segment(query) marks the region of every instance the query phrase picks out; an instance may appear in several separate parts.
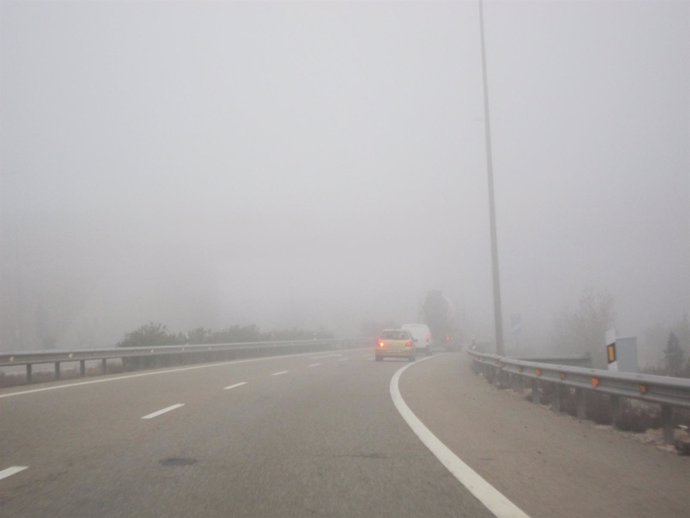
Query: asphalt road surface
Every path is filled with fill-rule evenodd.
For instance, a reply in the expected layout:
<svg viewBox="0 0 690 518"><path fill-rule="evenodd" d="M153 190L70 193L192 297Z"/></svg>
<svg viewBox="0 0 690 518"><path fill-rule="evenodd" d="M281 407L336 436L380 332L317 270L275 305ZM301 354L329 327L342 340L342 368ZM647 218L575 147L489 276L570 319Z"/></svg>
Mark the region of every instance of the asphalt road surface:
<svg viewBox="0 0 690 518"><path fill-rule="evenodd" d="M407 362L390 360L375 363L371 350L355 350L204 365L0 390L0 515L11 517L147 516L298 517L491 517L489 507L464 486L424 444L400 414L391 397L391 379ZM471 374L465 354L442 354L414 364L400 375L400 392L408 407L438 439L500 494L530 516L687 516L690 505L690 461L550 411L493 387Z"/></svg>

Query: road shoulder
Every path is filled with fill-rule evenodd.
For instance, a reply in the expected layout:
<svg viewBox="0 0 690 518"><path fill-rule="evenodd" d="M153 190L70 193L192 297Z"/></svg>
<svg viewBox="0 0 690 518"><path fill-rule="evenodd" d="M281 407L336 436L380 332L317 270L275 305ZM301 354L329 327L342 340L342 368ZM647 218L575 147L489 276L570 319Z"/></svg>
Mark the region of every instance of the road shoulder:
<svg viewBox="0 0 690 518"><path fill-rule="evenodd" d="M615 432L598 428L587 422L580 422L568 415L558 415L509 392L497 389L472 373L468 358L461 353L436 356L406 371L400 382L401 394L413 412L447 447L503 494L533 517L544 516L570 517L592 515L603 516L682 516L690 506L690 464L688 460L626 438Z"/></svg>

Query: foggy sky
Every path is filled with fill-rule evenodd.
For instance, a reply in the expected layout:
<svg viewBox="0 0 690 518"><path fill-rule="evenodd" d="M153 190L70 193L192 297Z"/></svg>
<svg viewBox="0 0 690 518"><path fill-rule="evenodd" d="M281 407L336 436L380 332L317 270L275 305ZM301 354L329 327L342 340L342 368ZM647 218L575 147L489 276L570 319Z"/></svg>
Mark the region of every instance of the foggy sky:
<svg viewBox="0 0 690 518"><path fill-rule="evenodd" d="M41 333L55 334L58 347L113 345L127 331L149 321L162 321L174 330L255 323L263 327L324 327L344 336L358 333L363 320L416 321L419 304L429 289L442 289L452 297L470 333L491 339L491 278L477 2L277 2L0 2L0 7L0 349L39 348ZM564 306L574 305L585 286L613 294L619 333L640 336L647 326L674 321L690 309L690 2L502 2L487 0L485 16L499 246L505 315L521 313L526 340L545 341L554 315Z"/></svg>

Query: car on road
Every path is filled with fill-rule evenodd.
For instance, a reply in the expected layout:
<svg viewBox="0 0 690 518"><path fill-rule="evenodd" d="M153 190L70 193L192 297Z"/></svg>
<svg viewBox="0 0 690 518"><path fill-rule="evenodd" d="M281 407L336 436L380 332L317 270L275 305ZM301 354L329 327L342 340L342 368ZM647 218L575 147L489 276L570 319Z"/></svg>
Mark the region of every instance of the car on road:
<svg viewBox="0 0 690 518"><path fill-rule="evenodd" d="M417 351L423 352L427 355L432 355L432 338L430 329L426 324L416 323L411 323L409 324L404 324L400 329L408 330L412 335L414 344Z"/></svg>
<svg viewBox="0 0 690 518"><path fill-rule="evenodd" d="M416 348L413 336L409 330L403 329L384 329L380 334L376 344L375 357L377 361L381 361L385 357L389 357L406 358L410 361L414 361L416 354Z"/></svg>

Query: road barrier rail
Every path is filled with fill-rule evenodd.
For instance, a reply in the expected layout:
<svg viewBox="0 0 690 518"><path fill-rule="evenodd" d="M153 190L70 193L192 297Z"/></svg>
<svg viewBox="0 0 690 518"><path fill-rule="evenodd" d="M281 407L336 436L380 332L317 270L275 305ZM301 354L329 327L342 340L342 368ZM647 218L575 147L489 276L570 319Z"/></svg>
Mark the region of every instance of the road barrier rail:
<svg viewBox="0 0 690 518"><path fill-rule="evenodd" d="M510 387L521 393L526 387L531 389L533 402L539 403L544 392L548 391L552 394L551 403L553 410L563 412L564 390L569 389L575 392L576 417L584 419L587 413L585 393L607 394L610 398L613 426L618 426L623 409L622 400L631 399L661 405L661 420L665 442L670 443L674 441L673 412L676 408L690 409L690 379L646 374L609 371L575 366L522 360L473 351L467 351L472 359L473 369L476 373L480 373L490 382L501 387Z"/></svg>
<svg viewBox="0 0 690 518"><path fill-rule="evenodd" d="M80 376L86 376L86 361L100 361L102 374L108 373L108 360L121 360L125 370L152 368L191 363L204 363L278 354L292 354L304 352L316 352L350 348L367 345L364 339L308 339L306 340L277 341L184 345L172 345L141 347L124 347L92 349L57 350L24 352L0 353L0 367L10 367L25 366L27 384L33 381L33 366L40 364L54 364L54 379L59 381L61 374L61 366L65 363L78 363Z"/></svg>
<svg viewBox="0 0 690 518"><path fill-rule="evenodd" d="M592 359L588 354L583 356L571 356L549 357L530 357L516 358L524 361L540 363L544 363L592 368Z"/></svg>

